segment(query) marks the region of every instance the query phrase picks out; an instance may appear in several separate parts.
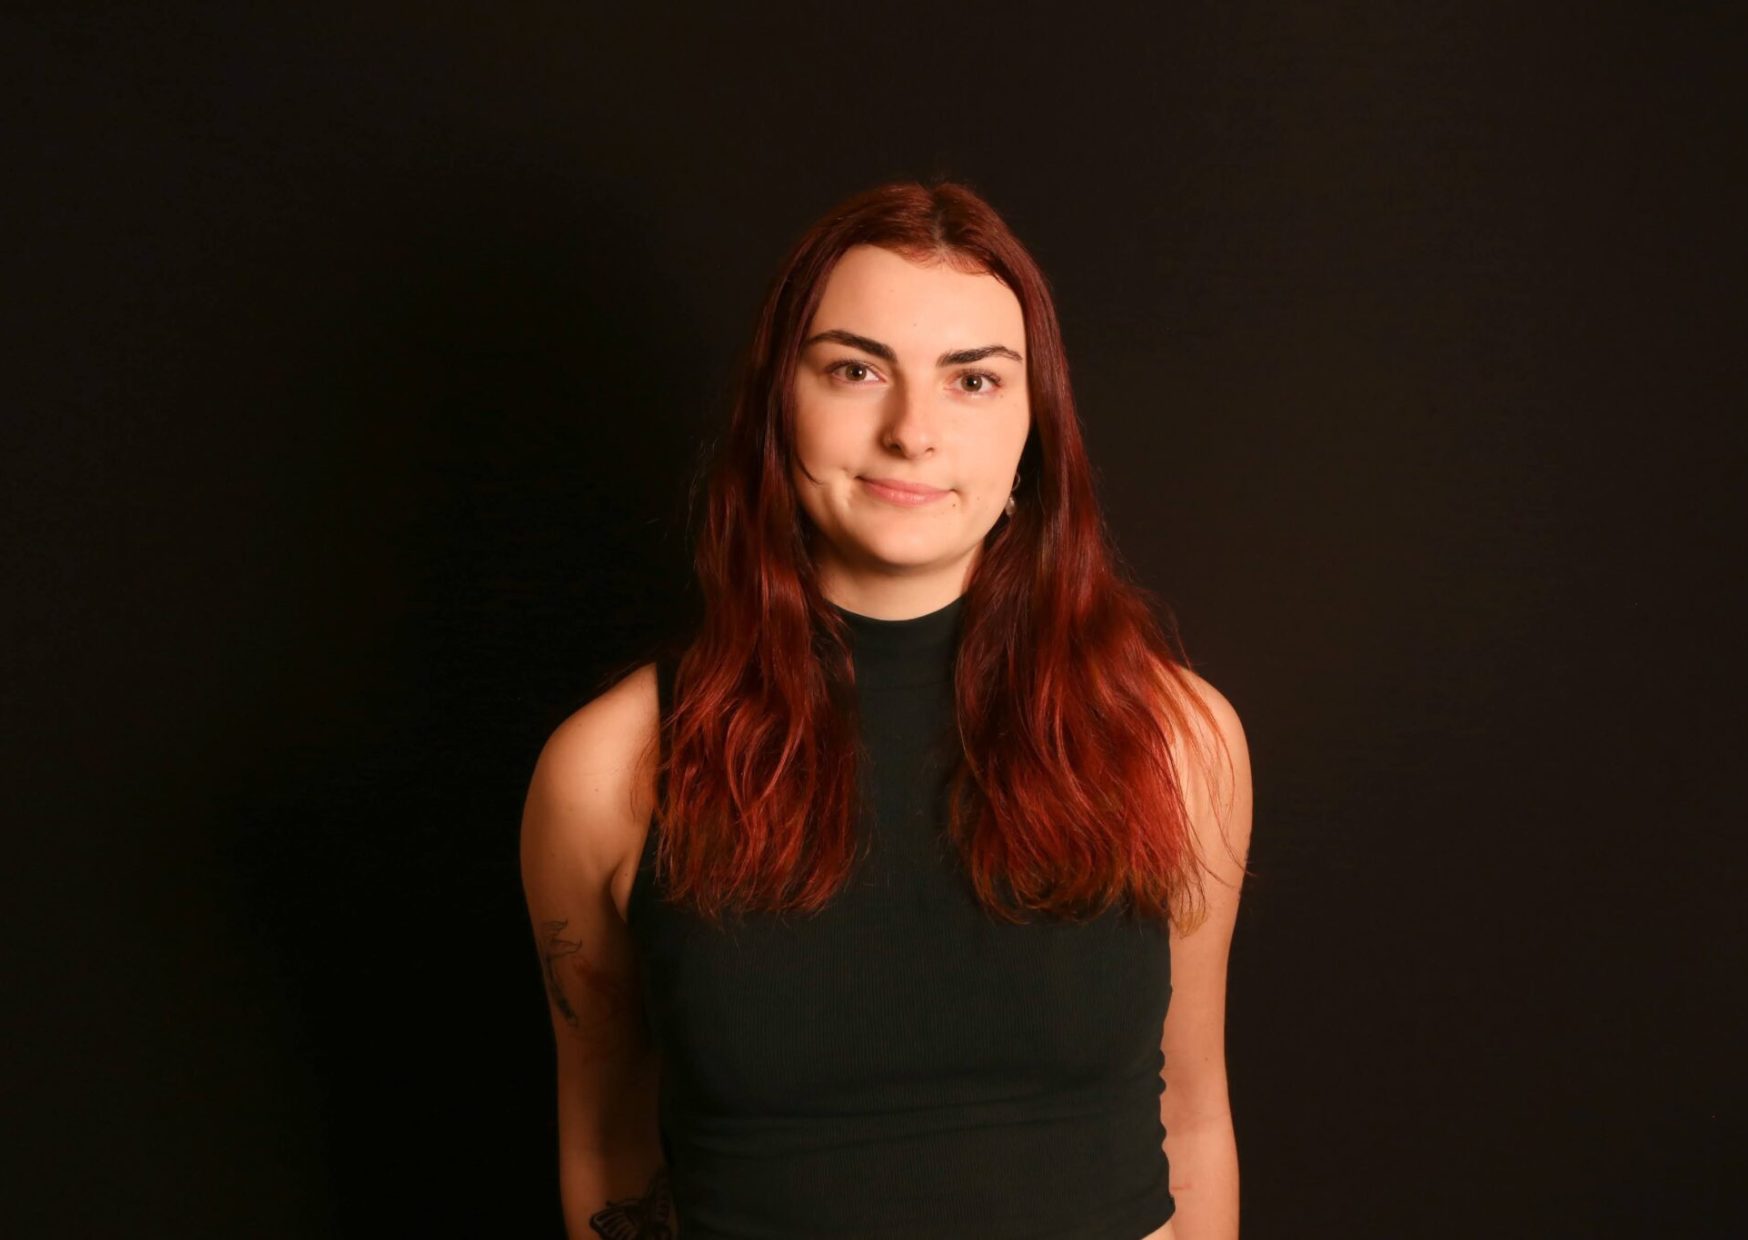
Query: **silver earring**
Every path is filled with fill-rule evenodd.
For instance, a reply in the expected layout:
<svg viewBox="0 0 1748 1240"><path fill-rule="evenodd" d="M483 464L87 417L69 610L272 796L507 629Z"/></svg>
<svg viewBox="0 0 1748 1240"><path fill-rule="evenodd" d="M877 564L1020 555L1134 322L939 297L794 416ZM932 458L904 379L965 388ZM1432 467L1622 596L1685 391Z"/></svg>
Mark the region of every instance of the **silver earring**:
<svg viewBox="0 0 1748 1240"><path fill-rule="evenodd" d="M1016 505L1016 500L1013 492L1016 491L1020 481L1020 473L1016 471L1014 483L1012 488L1010 488L1010 494L1004 506L1004 511L1007 516L1011 517L1015 511Z"/></svg>

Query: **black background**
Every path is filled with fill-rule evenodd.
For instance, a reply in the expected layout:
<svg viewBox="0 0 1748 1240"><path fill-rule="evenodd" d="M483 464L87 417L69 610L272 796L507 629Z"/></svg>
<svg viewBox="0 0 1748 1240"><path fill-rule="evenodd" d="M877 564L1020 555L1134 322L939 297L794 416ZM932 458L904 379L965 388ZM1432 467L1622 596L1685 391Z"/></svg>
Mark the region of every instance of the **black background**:
<svg viewBox="0 0 1748 1240"><path fill-rule="evenodd" d="M7 17L5 547L9 836L6 1233L48 1236L559 1235L551 1035L516 867L520 801L542 739L692 604L685 493L767 276L792 238L839 197L894 176L958 175L1000 209L1052 278L1103 501L1134 574L1173 607L1194 662L1246 720L1257 783L1253 867L1232 955L1228 1043L1248 1238L1742 1235L1741 645L1742 505L1742 42L1732 7L1517 4L606 8L595 6L46 6Z"/></svg>

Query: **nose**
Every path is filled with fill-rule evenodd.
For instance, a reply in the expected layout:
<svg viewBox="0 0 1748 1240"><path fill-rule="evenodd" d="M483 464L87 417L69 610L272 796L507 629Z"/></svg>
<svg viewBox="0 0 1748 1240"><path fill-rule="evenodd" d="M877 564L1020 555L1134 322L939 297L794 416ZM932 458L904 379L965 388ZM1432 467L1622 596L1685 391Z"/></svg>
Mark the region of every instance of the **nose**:
<svg viewBox="0 0 1748 1240"><path fill-rule="evenodd" d="M938 409L936 395L926 384L895 384L888 402L888 416L884 431L884 442L896 446L908 457L921 455L934 449L938 438Z"/></svg>

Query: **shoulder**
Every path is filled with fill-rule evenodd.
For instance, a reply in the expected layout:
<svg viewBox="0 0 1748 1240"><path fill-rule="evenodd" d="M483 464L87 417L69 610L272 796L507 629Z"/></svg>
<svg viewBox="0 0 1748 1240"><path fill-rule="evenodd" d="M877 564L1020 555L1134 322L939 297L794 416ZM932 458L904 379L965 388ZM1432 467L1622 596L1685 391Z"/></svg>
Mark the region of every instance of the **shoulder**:
<svg viewBox="0 0 1748 1240"><path fill-rule="evenodd" d="M1174 748L1205 755L1223 751L1235 765L1242 760L1248 767L1248 748L1245 730L1237 710L1226 696L1203 676L1182 663L1161 659L1155 662L1163 696L1162 711L1174 726L1172 740Z"/></svg>
<svg viewBox="0 0 1748 1240"><path fill-rule="evenodd" d="M1242 720L1232 702L1206 678L1181 663L1162 661L1158 666L1167 702L1162 705L1172 755L1200 852L1209 857L1208 848L1217 838L1228 858L1245 856L1250 841L1252 792L1249 742Z"/></svg>
<svg viewBox="0 0 1748 1240"><path fill-rule="evenodd" d="M1211 741L1228 754L1234 763L1243 760L1248 764L1248 746L1244 727L1236 709L1227 697L1205 678L1193 670L1179 666L1179 673L1202 708L1198 715L1198 739L1204 743Z"/></svg>
<svg viewBox="0 0 1748 1240"><path fill-rule="evenodd" d="M536 761L524 808L522 831L524 863L547 861L582 879L610 882L642 847L642 831L653 809L653 779L659 709L654 663L644 663L564 719L547 738Z"/></svg>

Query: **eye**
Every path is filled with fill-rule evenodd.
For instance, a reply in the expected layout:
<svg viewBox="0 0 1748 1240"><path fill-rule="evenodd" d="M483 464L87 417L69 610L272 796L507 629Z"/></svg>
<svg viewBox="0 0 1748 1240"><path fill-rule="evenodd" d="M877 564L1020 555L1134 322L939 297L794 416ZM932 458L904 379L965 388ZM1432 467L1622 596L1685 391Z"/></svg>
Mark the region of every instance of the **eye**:
<svg viewBox="0 0 1748 1240"><path fill-rule="evenodd" d="M871 372L872 368L864 363L851 359L838 362L826 368L825 373L831 375L841 371L853 370L865 372ZM862 379L849 380L851 386L863 385Z"/></svg>
<svg viewBox="0 0 1748 1240"><path fill-rule="evenodd" d="M1002 381L1000 377L992 372L980 370L962 372L956 377L961 380L974 379L979 381L978 386L968 390L975 395L991 395L1002 387Z"/></svg>

